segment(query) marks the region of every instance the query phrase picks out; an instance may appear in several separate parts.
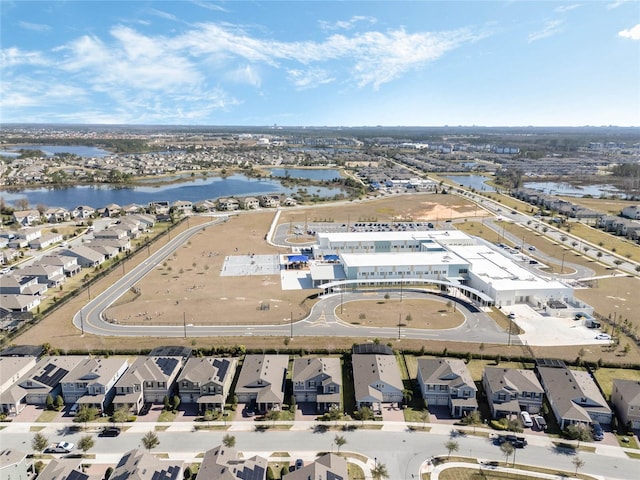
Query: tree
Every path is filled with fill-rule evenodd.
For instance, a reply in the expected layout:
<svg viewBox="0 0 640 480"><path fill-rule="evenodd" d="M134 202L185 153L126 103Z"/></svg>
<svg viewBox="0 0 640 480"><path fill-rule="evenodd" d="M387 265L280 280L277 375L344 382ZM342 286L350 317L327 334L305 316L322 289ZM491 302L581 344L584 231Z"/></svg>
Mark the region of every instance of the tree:
<svg viewBox="0 0 640 480"><path fill-rule="evenodd" d="M374 416L373 412L370 407L363 406L358 409L358 415L359 419L363 422L366 420L373 420Z"/></svg>
<svg viewBox="0 0 640 480"><path fill-rule="evenodd" d="M171 405L169 396L165 395L163 399L164 410L166 411L170 410Z"/></svg>
<svg viewBox="0 0 640 480"><path fill-rule="evenodd" d="M190 480L193 478L193 474L190 466L187 466L184 471L184 476L183 474L184 480Z"/></svg>
<svg viewBox="0 0 640 480"><path fill-rule="evenodd" d="M89 450L95 445L95 441L91 435L87 435L82 437L81 437L79 441L78 442L78 447L82 450L84 455Z"/></svg>
<svg viewBox="0 0 640 480"><path fill-rule="evenodd" d="M60 395L59 394L56 398L56 408L59 412L64 406L64 400L62 396Z"/></svg>
<svg viewBox="0 0 640 480"><path fill-rule="evenodd" d="M112 420L114 423L118 423L122 424L128 421L129 417L129 412L128 407L124 406L115 410L112 416Z"/></svg>
<svg viewBox="0 0 640 480"><path fill-rule="evenodd" d="M420 411L419 416L423 424L423 429L426 423L430 418L428 410L425 409Z"/></svg>
<svg viewBox="0 0 640 480"><path fill-rule="evenodd" d="M579 448L581 441L592 441L592 436L591 432L589 428L582 424L572 424L567 426L564 430L565 435L570 439L579 441L577 447Z"/></svg>
<svg viewBox="0 0 640 480"><path fill-rule="evenodd" d="M180 397L177 395L176 394L173 398L173 404L172 402L173 410L175 411L177 410L180 404Z"/></svg>
<svg viewBox="0 0 640 480"><path fill-rule="evenodd" d="M39 432L37 432L34 436L31 443L32 449L37 452L40 453L47 447L48 443L48 438L43 434Z"/></svg>
<svg viewBox="0 0 640 480"><path fill-rule="evenodd" d="M405 405L408 405L411 401L413 397L413 393L411 389L403 389L403 400Z"/></svg>
<svg viewBox="0 0 640 480"><path fill-rule="evenodd" d="M265 419L270 420L274 423L275 423L275 421L279 419L280 415L280 413L278 410L274 410L272 409L267 412L265 416Z"/></svg>
<svg viewBox="0 0 640 480"><path fill-rule="evenodd" d="M470 412L464 417L462 419L462 423L465 425L473 425L474 427L474 434L475 432L475 426L481 423L482 419L481 418L480 412L477 410L473 410L475 411Z"/></svg>
<svg viewBox="0 0 640 480"><path fill-rule="evenodd" d="M222 441L223 445L228 448L234 448L236 444L236 440L235 436L228 434L227 434L223 437Z"/></svg>
<svg viewBox="0 0 640 480"><path fill-rule="evenodd" d="M340 448L346 444L347 442L346 438L345 437L340 435L336 435L334 439L334 443L336 444L338 451L339 452L340 452Z"/></svg>
<svg viewBox="0 0 640 480"><path fill-rule="evenodd" d="M585 462L579 457L577 456L572 459L572 462L575 467L575 476L577 476L578 470L584 466Z"/></svg>
<svg viewBox="0 0 640 480"><path fill-rule="evenodd" d="M149 431L143 436L142 441L143 444L146 449L150 452L153 448L157 447L160 443L159 439L154 431Z"/></svg>
<svg viewBox="0 0 640 480"><path fill-rule="evenodd" d="M508 463L509 456L514 453L514 448L511 442L505 442L500 445L500 449L503 454L505 457L505 463Z"/></svg>
<svg viewBox="0 0 640 480"><path fill-rule="evenodd" d="M48 394L46 400L46 409L49 410L53 410L54 408L54 403L53 396L50 394Z"/></svg>
<svg viewBox="0 0 640 480"><path fill-rule="evenodd" d="M211 422L214 418L214 412L211 410L206 410L204 413L203 418L207 423L208 426L210 426L210 420Z"/></svg>
<svg viewBox="0 0 640 480"><path fill-rule="evenodd" d="M389 475L387 470L386 465L380 463L376 463L375 467L371 470L371 474L374 480L379 480L388 479Z"/></svg>
<svg viewBox="0 0 640 480"><path fill-rule="evenodd" d="M105 480L109 480L114 470L114 468L110 466L110 468L109 466L105 472L104 479Z"/></svg>
<svg viewBox="0 0 640 480"><path fill-rule="evenodd" d="M79 409L74 418L74 422L80 422L84 423L85 429L88 422L95 420L99 413L98 409L94 407L90 407L86 405L82 405Z"/></svg>
<svg viewBox="0 0 640 480"><path fill-rule="evenodd" d="M453 440L448 440L444 445L448 452L448 457L446 458L449 458L452 452L457 452L459 449L459 444L457 441Z"/></svg>

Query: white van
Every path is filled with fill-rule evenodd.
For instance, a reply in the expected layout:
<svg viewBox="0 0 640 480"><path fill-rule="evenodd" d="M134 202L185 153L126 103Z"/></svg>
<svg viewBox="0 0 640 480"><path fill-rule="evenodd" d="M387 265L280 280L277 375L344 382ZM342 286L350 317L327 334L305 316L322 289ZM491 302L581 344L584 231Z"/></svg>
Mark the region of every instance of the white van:
<svg viewBox="0 0 640 480"><path fill-rule="evenodd" d="M520 412L520 416L523 426L529 428L533 426L533 422L531 417L529 413L525 411L521 411L523 412Z"/></svg>

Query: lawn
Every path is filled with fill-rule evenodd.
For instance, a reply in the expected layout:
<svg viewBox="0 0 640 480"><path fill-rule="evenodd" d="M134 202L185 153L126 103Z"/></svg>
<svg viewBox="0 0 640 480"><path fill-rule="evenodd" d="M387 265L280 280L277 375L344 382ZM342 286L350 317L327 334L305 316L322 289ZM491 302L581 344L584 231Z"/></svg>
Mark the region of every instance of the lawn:
<svg viewBox="0 0 640 480"><path fill-rule="evenodd" d="M509 472L501 472L484 468L481 473L478 469L455 467L450 469L446 469L441 472L438 478L441 480L524 480L530 480L542 478L547 478L535 475L535 472L517 474ZM576 477L571 471L571 477L579 479L592 480L593 477L579 473ZM542 473L550 473L556 475L560 472L545 469L535 469ZM563 471L562 476L568 476Z"/></svg>
<svg viewBox="0 0 640 480"><path fill-rule="evenodd" d="M39 416L36 420L37 423L45 423L54 421L60 412L59 412L55 410L44 410Z"/></svg>
<svg viewBox="0 0 640 480"><path fill-rule="evenodd" d="M606 399L610 399L611 396L613 380L618 379L640 381L640 371L636 370L615 368L601 368L594 370L593 374L605 396Z"/></svg>

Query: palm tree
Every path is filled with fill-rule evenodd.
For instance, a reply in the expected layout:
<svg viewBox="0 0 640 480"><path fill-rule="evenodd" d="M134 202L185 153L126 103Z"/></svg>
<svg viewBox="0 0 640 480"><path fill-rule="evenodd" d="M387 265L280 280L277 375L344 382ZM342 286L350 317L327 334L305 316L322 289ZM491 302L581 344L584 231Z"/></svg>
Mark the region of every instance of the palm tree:
<svg viewBox="0 0 640 480"><path fill-rule="evenodd" d="M145 447L149 452L154 448L159 445L160 442L155 432L153 431L149 431L143 436L142 441L142 442Z"/></svg>
<svg viewBox="0 0 640 480"><path fill-rule="evenodd" d="M233 448L234 446L235 448L236 440L235 436L228 434L226 434L223 438L222 442L224 446L228 448Z"/></svg>
<svg viewBox="0 0 640 480"><path fill-rule="evenodd" d="M380 463L376 463L375 467L371 470L371 474L374 480L379 480L388 479L389 475L385 465Z"/></svg>
<svg viewBox="0 0 640 480"><path fill-rule="evenodd" d="M452 452L457 452L459 448L459 443L453 440L449 440L445 443L445 447L448 451L448 457L446 458L449 458Z"/></svg>
<svg viewBox="0 0 640 480"><path fill-rule="evenodd" d="M344 436L336 435L334 439L334 443L335 443L338 449L338 453L339 452L341 447L345 445L347 442L346 438Z"/></svg>

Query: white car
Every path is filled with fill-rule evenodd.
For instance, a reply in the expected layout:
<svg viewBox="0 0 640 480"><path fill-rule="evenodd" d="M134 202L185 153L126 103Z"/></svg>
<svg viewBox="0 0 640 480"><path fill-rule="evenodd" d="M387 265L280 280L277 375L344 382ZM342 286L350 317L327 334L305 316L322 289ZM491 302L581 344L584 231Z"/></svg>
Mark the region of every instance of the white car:
<svg viewBox="0 0 640 480"><path fill-rule="evenodd" d="M611 335L604 333L599 333L595 338L595 339L600 340L611 340Z"/></svg>

